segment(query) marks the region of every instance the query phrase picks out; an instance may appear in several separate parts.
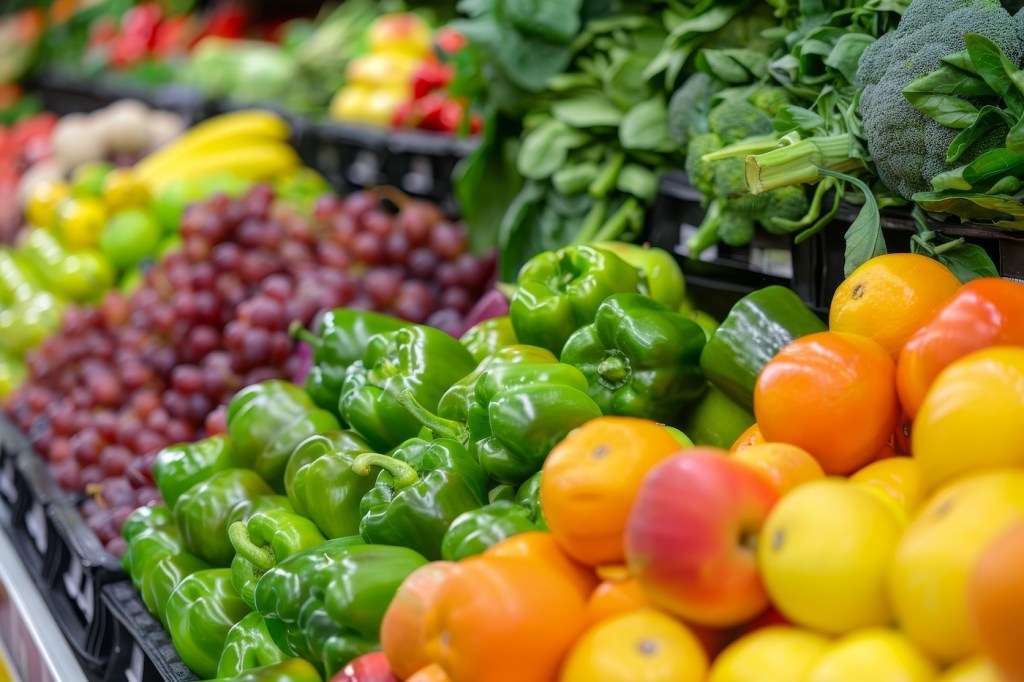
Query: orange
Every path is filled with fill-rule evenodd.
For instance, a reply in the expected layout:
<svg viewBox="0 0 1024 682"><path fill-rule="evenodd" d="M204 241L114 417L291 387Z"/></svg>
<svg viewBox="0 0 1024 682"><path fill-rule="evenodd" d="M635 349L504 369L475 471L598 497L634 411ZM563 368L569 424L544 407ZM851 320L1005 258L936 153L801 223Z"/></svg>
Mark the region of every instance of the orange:
<svg viewBox="0 0 1024 682"><path fill-rule="evenodd" d="M451 682L451 677L450 679L442 667L436 664L431 664L415 672L412 676L405 678L405 682Z"/></svg>
<svg viewBox="0 0 1024 682"><path fill-rule="evenodd" d="M764 438L758 426L755 422L747 430L743 432L730 448L730 453L735 453L741 451L747 447L765 442Z"/></svg>
<svg viewBox="0 0 1024 682"><path fill-rule="evenodd" d="M588 617L588 622L593 624L614 616L641 608L653 606L639 582L635 577L628 577L618 580L605 580L591 594L587 605Z"/></svg>
<svg viewBox="0 0 1024 682"><path fill-rule="evenodd" d="M607 619L591 627L575 644L566 660L559 682L703 682L708 668L708 659L697 637L684 625L672 617L653 609L642 609Z"/></svg>
<svg viewBox="0 0 1024 682"><path fill-rule="evenodd" d="M891 437L899 413L895 385L895 367L893 361L881 346L865 336L829 331L801 337L784 348L764 367L755 385L754 410L761 431L767 441L787 443L800 447L812 454L827 475L845 475L855 471L875 457Z"/></svg>
<svg viewBox="0 0 1024 682"><path fill-rule="evenodd" d="M425 650L424 623L428 609L436 598L445 580L455 571L459 570L458 563L443 561L434 561L416 570L405 579L389 605L381 624L380 633L381 647L393 670L399 678L404 679L430 663Z"/></svg>
<svg viewBox="0 0 1024 682"><path fill-rule="evenodd" d="M869 337L881 345L894 361L909 338L920 328L930 321L935 311L954 295L960 286L959 280L941 263L925 256L913 254L888 254L873 258L854 270L838 287L832 300L829 313L829 328L833 331L853 333Z"/></svg>
<svg viewBox="0 0 1024 682"><path fill-rule="evenodd" d="M734 459L742 461L754 467L768 478L781 496L803 483L824 478L825 474L817 460L805 450L797 446L772 442L749 446L730 456Z"/></svg>
<svg viewBox="0 0 1024 682"><path fill-rule="evenodd" d="M539 561L521 557L487 557L477 556L460 562L460 570L453 573L443 584L436 600L427 615L425 627L428 656L441 666L453 682L556 682L563 657L586 627L586 604L583 596L569 578Z"/></svg>
<svg viewBox="0 0 1024 682"><path fill-rule="evenodd" d="M1024 678L1024 649L1021 645L1021 638L1024 631L1024 573L1021 569L1024 565L1024 521L1011 526L1006 532L990 543L977 560L970 577L968 592L970 616L982 650L994 663L1008 682L1021 682Z"/></svg>
<svg viewBox="0 0 1024 682"><path fill-rule="evenodd" d="M559 545L574 559L591 566L624 563L625 556L623 536L629 511L645 476L654 465L679 451L681 447L665 428L653 421L627 417L606 416L594 419L573 431L550 452L544 464L540 487L540 500L546 521Z"/></svg>
<svg viewBox="0 0 1024 682"><path fill-rule="evenodd" d="M484 556L503 557L517 557L534 559L561 573L576 585L585 598L589 596L598 584L599 580L593 569L574 560L564 553L550 533L539 531L520 534L507 538L484 551Z"/></svg>

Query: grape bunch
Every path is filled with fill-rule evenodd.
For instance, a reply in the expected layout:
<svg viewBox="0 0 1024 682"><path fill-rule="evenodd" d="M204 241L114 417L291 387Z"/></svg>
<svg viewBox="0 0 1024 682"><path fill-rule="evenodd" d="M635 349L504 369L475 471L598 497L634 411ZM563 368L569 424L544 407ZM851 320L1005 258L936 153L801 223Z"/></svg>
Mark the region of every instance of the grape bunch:
<svg viewBox="0 0 1024 682"><path fill-rule="evenodd" d="M277 201L270 186L256 185L238 200L219 195L188 208L181 221L182 247L145 268L143 283L129 295L112 290L97 308L68 307L61 331L28 354L29 381L7 401L7 410L65 490L85 494L81 510L91 528L113 555L124 551L119 529L132 510L160 499L152 478L152 462L161 448L225 431L225 406L238 389L263 380L299 377L302 361L287 330L294 320L309 328L323 310L344 306L384 312L451 331L459 328L466 313L493 283L494 258L469 255L464 227L446 221L434 205L411 200L394 213L374 194L362 192L343 198L328 194L318 201L312 219Z"/></svg>

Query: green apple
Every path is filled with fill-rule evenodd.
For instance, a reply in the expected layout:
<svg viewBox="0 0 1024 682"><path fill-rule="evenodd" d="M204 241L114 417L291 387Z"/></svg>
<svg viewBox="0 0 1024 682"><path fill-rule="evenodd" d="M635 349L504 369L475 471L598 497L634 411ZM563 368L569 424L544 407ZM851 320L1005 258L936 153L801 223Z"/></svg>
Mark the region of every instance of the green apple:
<svg viewBox="0 0 1024 682"><path fill-rule="evenodd" d="M114 169L114 165L105 161L92 161L80 165L73 171L70 184L72 196L78 198L97 198L101 197L104 182L109 172Z"/></svg>
<svg viewBox="0 0 1024 682"><path fill-rule="evenodd" d="M119 269L129 268L155 253L162 233L156 217L149 211L141 209L124 209L112 215L101 233L99 244L100 251Z"/></svg>

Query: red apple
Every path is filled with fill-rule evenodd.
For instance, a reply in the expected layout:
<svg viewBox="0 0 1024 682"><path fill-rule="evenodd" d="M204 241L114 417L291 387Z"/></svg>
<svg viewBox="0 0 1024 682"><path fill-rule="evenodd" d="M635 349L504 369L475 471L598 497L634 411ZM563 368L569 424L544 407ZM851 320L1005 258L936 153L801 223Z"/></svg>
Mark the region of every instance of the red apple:
<svg viewBox="0 0 1024 682"><path fill-rule="evenodd" d="M629 567L655 604L667 611L694 623L716 627L733 626L752 619L768 606L768 598L756 564L756 542L758 534L778 496L774 488L759 472L716 448L694 448L661 462L648 473L631 510L626 532L626 554Z"/></svg>
<svg viewBox="0 0 1024 682"><path fill-rule="evenodd" d="M394 674L383 652L377 651L355 658L328 682L401 682L399 678Z"/></svg>

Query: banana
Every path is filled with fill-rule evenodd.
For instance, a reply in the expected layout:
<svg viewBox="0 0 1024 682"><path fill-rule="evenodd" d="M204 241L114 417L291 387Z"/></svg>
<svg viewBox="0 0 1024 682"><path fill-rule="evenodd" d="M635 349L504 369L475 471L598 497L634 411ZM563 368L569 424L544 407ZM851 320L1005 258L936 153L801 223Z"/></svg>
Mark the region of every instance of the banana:
<svg viewBox="0 0 1024 682"><path fill-rule="evenodd" d="M268 111L255 109L222 114L196 125L168 144L150 154L135 165L136 175L147 181L156 181L164 170L193 157L226 150L231 148L271 141L284 142L290 136L290 128L282 118Z"/></svg>
<svg viewBox="0 0 1024 682"><path fill-rule="evenodd" d="M172 164L163 169L157 177L149 179L147 184L154 190L174 180L192 178L219 172L229 172L250 180L260 180L269 179L301 167L301 161L292 147L287 144L278 142L271 143L263 142L244 144L205 154L193 155Z"/></svg>

